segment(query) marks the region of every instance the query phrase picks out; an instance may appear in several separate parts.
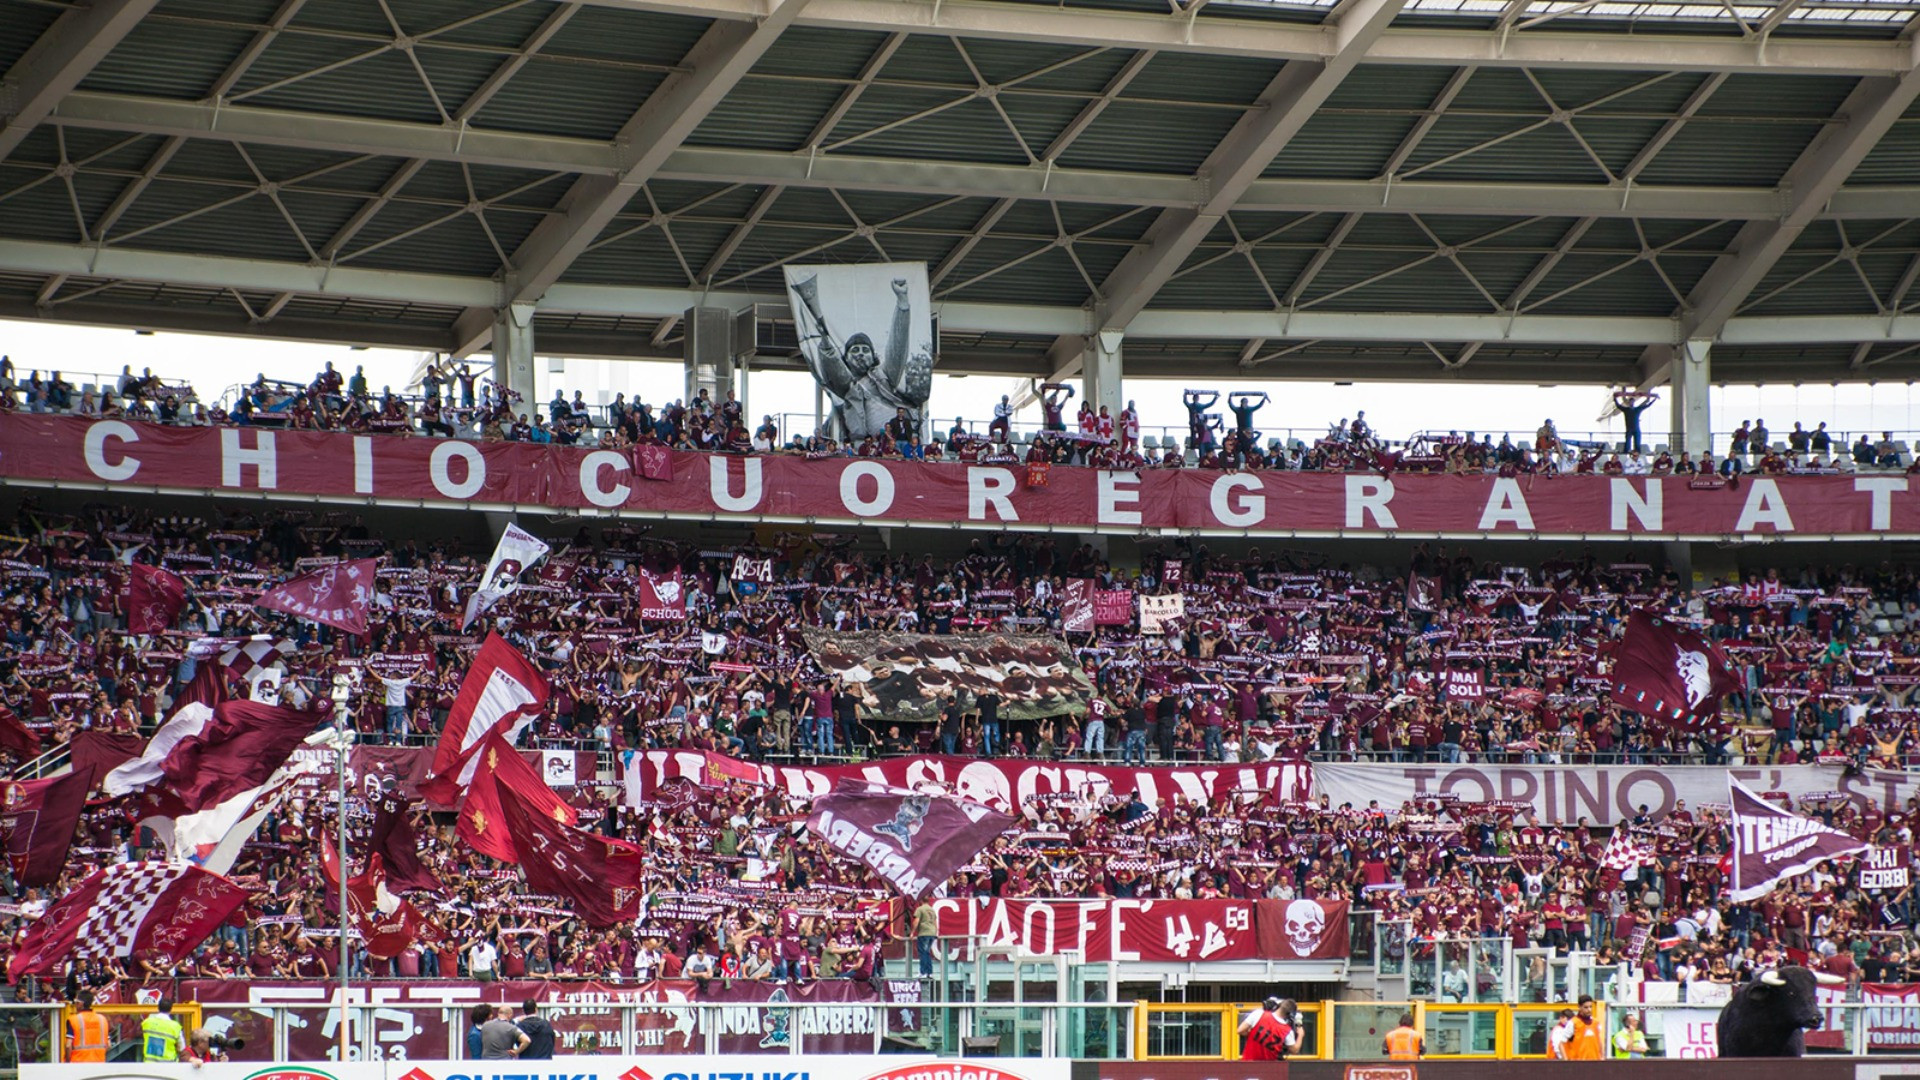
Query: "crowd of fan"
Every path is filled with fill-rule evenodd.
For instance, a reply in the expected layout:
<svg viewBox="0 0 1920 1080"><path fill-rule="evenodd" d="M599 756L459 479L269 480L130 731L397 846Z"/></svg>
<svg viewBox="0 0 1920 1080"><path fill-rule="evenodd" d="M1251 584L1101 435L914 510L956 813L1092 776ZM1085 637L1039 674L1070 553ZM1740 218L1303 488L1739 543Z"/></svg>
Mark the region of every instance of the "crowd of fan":
<svg viewBox="0 0 1920 1080"><path fill-rule="evenodd" d="M993 535L950 561L863 551L852 537L794 535L772 549L778 580L749 598L729 580L734 554L615 528L573 536L486 620L549 672L555 692L527 745L612 752L693 747L767 761L943 752L1158 763L1312 757L1537 762L1833 762L1903 768L1920 748L1920 716L1909 706L1920 665L1920 588L1911 569L1819 568L1692 591L1647 566L1559 554L1530 569L1479 562L1466 550L1417 549L1404 571L1332 566L1310 553L1164 548L1131 573L1049 536ZM1658 822L1663 864L1619 889L1596 866L1599 836L1583 826L1536 828L1512 807L1285 808L1258 801L1150 808L1137 802L1036 804L1022 833L1004 838L948 888L958 896L1348 896L1408 925L1412 950L1439 936L1597 946L1651 923L1655 972L1713 977L1716 958L1737 969L1769 945L1835 953L1831 966L1884 971L1910 922L1905 896L1875 897L1818 874L1752 908L1726 903L1718 860L1726 830L1711 814ZM115 507L56 514L26 501L0 555L4 705L60 743L82 730L149 732L196 664L193 639L268 637L283 700L306 704L343 671L362 674L352 714L367 741L432 741L485 624L461 633L462 600L482 569L475 551L379 539L352 517L290 510L216 521ZM405 975L484 970L604 977L870 974L888 923L867 917L885 891L799 831L800 803L758 788L613 810L612 790L585 785L572 793L596 821L657 850L654 915L637 927L598 933L515 893L518 879L457 844L445 822L420 818L432 865L454 892L433 910L446 935L388 969ZM1091 710L1015 723L995 717L988 701L954 703L933 723L903 726L876 715L864 684L831 679L812 661L803 636L812 627L945 633L1057 633L1064 579L1160 593L1177 565L1188 616L1158 636L1116 625L1066 637L1095 687ZM175 974L314 975L333 963L330 943L301 929L326 925L312 838L325 811L318 801L281 812L237 872L259 887L249 927L226 930ZM1624 711L1606 701L1603 650L1630 608L1650 606L1708 625L1745 682L1714 725L1682 731ZM383 556L370 637L357 639L255 608L250 596L316 558ZM167 565L193 585L177 630L141 640L122 632L119 566L130 559ZM73 873L125 855L142 837L120 805L93 810ZM633 571L679 568L689 600L686 620L644 621L637 610ZM1909 845L1916 806L1890 817L1820 808L1848 827ZM21 899L14 921L61 894L66 884Z"/></svg>
<svg viewBox="0 0 1920 1080"><path fill-rule="evenodd" d="M10 361L0 356L0 408L191 425L246 425L621 448L653 442L691 451L848 456L993 464L1080 465L1117 469L1200 467L1245 470L1363 470L1530 475L1584 474L1704 477L1916 468L1906 444L1884 431L1876 441L1863 431L1851 446L1829 434L1825 422L1810 431L1797 422L1784 440L1773 440L1763 420L1741 421L1721 458L1658 446L1649 453L1639 430L1640 415L1655 398L1622 390L1615 399L1628 423L1624 442L1563 439L1550 419L1529 440L1449 431L1389 442L1369 427L1364 412L1341 420L1312 442L1263 436L1254 424L1269 395L1252 391L1227 394L1228 422L1214 409L1221 395L1210 391L1185 391L1186 439L1143 437L1140 414L1131 401L1115 415L1084 400L1073 418L1066 413L1075 390L1066 384L1042 384L1034 397L1043 417L1039 430L1018 438L1011 425L1017 406L1003 395L983 433L962 416L943 432L902 411L881 432L842 441L825 431L784 437L772 414L754 427L730 389L716 402L706 390L657 408L621 393L602 409L558 390L543 412L462 361L429 361L414 396L370 388L363 368L344 376L330 362L306 384L258 377L228 405L203 403L192 388L125 368L113 385L75 387L55 371L18 380Z"/></svg>

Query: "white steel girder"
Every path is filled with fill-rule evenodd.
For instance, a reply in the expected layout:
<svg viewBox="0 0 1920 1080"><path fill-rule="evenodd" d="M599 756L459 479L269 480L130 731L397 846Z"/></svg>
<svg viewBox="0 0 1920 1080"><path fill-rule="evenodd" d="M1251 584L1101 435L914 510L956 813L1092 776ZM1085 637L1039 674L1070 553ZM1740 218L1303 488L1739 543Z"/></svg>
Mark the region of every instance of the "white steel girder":
<svg viewBox="0 0 1920 1080"><path fill-rule="evenodd" d="M1896 74L1911 66L1908 42L1765 36L1662 33L1622 21L1623 33L1406 27L1391 29L1366 50L1366 62L1411 65L1716 71L1785 74L1855 75ZM965 37L1172 51L1285 60L1323 60L1338 51L1328 27L1229 17L1215 4L1201 17L982 0L817 0L800 19L801 25L852 30L950 34ZM755 0L587 0L603 6L728 19L753 18Z"/></svg>
<svg viewBox="0 0 1920 1080"><path fill-rule="evenodd" d="M241 106L226 106L80 91L68 96L53 113L52 122L77 127L301 147L350 154L373 154L612 177L618 172L616 147L591 140L338 116ZM1210 199L1209 183L1201 177L1033 166L908 160L837 153L814 156L750 149L679 147L668 152L651 175L668 180L1075 202L1125 206L1196 207ZM1791 192L1776 188L1616 184L1554 184L1264 178L1249 182L1233 208L1252 211L1354 213L1376 212L1708 220L1761 220L1781 217L1791 203ZM1844 219L1888 219L1908 216L1920 201L1920 184L1841 189L1819 210L1820 216Z"/></svg>
<svg viewBox="0 0 1920 1080"><path fill-rule="evenodd" d="M129 248L0 239L0 270L50 276L119 280L421 304L490 311L502 306L501 283L492 279L161 252ZM1517 316L1390 313L1153 310L1140 313L1129 329L1129 337L1153 339L1232 340L1476 341L1548 345L1647 345L1672 341L1674 320L1658 317ZM1735 317L1721 330L1720 342L1742 345L1920 341L1920 313L1901 315ZM784 299L748 293L562 283L550 288L536 307L544 312L667 318L702 303L739 310L756 301L777 303ZM1040 336L1089 334L1089 313L1084 309L946 301L939 308L944 330Z"/></svg>
<svg viewBox="0 0 1920 1080"><path fill-rule="evenodd" d="M613 142L617 165L615 174L579 177L557 205L557 213L547 216L517 248L504 275L503 297L507 304L535 303L596 238L684 140L766 52L811 0L770 0L772 10L754 23L715 22L702 36L677 68L622 128ZM464 356L485 343L492 335L492 312L482 328L478 309L463 314L460 324L467 339L455 342L454 354Z"/></svg>
<svg viewBox="0 0 1920 1080"><path fill-rule="evenodd" d="M47 115L156 5L159 0L96 0L66 10L0 78L0 160L4 160Z"/></svg>

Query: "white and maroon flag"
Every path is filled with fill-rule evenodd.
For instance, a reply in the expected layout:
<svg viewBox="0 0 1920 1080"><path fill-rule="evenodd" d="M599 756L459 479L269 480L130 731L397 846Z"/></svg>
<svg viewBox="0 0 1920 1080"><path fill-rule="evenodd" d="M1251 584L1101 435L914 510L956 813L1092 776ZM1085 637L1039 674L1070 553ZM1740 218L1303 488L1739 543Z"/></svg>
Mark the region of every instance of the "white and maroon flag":
<svg viewBox="0 0 1920 1080"><path fill-rule="evenodd" d="M436 746L431 777L421 786L422 793L444 806L455 805L463 788L471 782L477 763L475 753L489 732L499 727L509 743L537 716L549 697L549 684L539 670L497 634L489 634L463 679Z"/></svg>
<svg viewBox="0 0 1920 1080"><path fill-rule="evenodd" d="M1631 612L1624 635L1615 648L1612 675L1611 700L1634 712L1672 723L1698 722L1715 716L1721 696L1741 688L1721 649L1700 634L1672 620L1642 610Z"/></svg>
<svg viewBox="0 0 1920 1080"><path fill-rule="evenodd" d="M965 799L842 779L831 794L816 800L806 827L844 857L867 866L901 894L916 899L925 896L969 862L1019 819Z"/></svg>
<svg viewBox="0 0 1920 1080"><path fill-rule="evenodd" d="M1840 830L1775 806L1729 776L1732 830L1733 834L1731 896L1737 902L1746 902L1764 895L1781 881L1808 872L1821 862L1870 851L1871 845Z"/></svg>
<svg viewBox="0 0 1920 1080"><path fill-rule="evenodd" d="M1631 869L1655 864L1658 859L1650 842L1623 824L1615 828L1602 854L1600 862L1603 870L1614 872L1616 877Z"/></svg>
<svg viewBox="0 0 1920 1080"><path fill-rule="evenodd" d="M662 621L684 621L687 617L686 597L682 573L677 567L667 572L658 573L643 567L638 571L640 616L643 620Z"/></svg>
<svg viewBox="0 0 1920 1080"><path fill-rule="evenodd" d="M324 769L316 763L297 766L292 763L277 770L263 783L243 790L206 809L176 816L153 815L143 818L140 824L151 830L174 859L190 863L217 874L229 873L245 846L269 814L297 787L306 774Z"/></svg>
<svg viewBox="0 0 1920 1080"><path fill-rule="evenodd" d="M773 559L769 557L751 556L743 554L736 554L731 576L735 592L742 596L753 596L771 587L774 581Z"/></svg>
<svg viewBox="0 0 1920 1080"><path fill-rule="evenodd" d="M551 546L514 524L508 524L501 536L477 588L468 599L462 624L462 633L477 618L518 588L520 575L549 554Z"/></svg>
<svg viewBox="0 0 1920 1080"><path fill-rule="evenodd" d="M357 636L366 636L368 612L373 599L378 559L363 559L332 564L288 580L263 592L254 603L258 606L337 628Z"/></svg>
<svg viewBox="0 0 1920 1080"><path fill-rule="evenodd" d="M175 962L194 950L246 901L246 890L225 878L185 863L156 861L121 863L93 873L28 928L9 966L9 980L16 982L25 975L45 973L66 960L129 958L138 953Z"/></svg>

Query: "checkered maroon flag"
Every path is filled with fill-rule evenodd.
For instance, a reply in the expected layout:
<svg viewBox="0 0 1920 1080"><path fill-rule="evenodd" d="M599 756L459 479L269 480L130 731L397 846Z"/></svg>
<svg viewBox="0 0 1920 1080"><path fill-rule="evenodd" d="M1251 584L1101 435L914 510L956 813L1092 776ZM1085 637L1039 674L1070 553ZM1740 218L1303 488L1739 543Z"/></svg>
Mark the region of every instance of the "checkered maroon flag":
<svg viewBox="0 0 1920 1080"><path fill-rule="evenodd" d="M225 878L186 863L147 860L120 864L95 872L29 927L9 966L9 980L14 983L27 974L42 974L67 960L147 958L176 962L201 944L246 901L246 890Z"/></svg>
<svg viewBox="0 0 1920 1080"><path fill-rule="evenodd" d="M1612 871L1617 875L1629 869L1654 864L1657 860L1652 845L1644 838L1634 834L1624 825L1615 829L1602 853L1600 862L1603 870Z"/></svg>

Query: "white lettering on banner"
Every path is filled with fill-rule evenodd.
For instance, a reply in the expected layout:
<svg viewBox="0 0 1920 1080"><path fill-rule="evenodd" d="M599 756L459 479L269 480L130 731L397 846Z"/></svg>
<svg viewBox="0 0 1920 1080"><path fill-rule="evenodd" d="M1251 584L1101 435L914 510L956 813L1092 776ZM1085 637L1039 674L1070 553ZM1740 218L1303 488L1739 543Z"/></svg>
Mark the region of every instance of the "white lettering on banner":
<svg viewBox="0 0 1920 1080"><path fill-rule="evenodd" d="M139 436L135 428L125 422L109 420L92 424L87 429L83 444L83 456L88 469L99 479L112 482L122 482L130 479L140 470L140 460L128 454L123 454L115 461L109 461L106 456L106 440L111 439L129 443L139 441Z"/></svg>
<svg viewBox="0 0 1920 1080"><path fill-rule="evenodd" d="M1769 525L1777 532L1793 532L1794 527L1784 499L1775 480L1766 478L1752 478L1747 480L1748 489L1745 503L1734 528L1735 533L1753 532L1761 524Z"/></svg>
<svg viewBox="0 0 1920 1080"><path fill-rule="evenodd" d="M990 504L998 519L1005 522L1017 522L1019 518L1010 497L1017 486L1017 479L1009 469L995 467L969 467L968 472L968 519L975 521L985 521L987 508Z"/></svg>
<svg viewBox="0 0 1920 1080"><path fill-rule="evenodd" d="M1225 791L1270 793L1282 801L1305 800L1312 789L1315 766L1305 762L1181 768L1135 769L1058 764L975 761L930 756L886 759L862 765L833 767L758 766L761 782L798 798L817 798L831 791L837 778L851 778L890 786L914 788L925 785L960 789L982 802L1035 814L1041 811L1028 800L1035 795L1075 794L1095 801L1111 794L1123 797L1137 790L1149 808L1157 808L1164 798L1181 795L1204 805ZM639 807L648 793L669 780L704 778L707 760L702 752L655 750L626 768L628 804Z"/></svg>
<svg viewBox="0 0 1920 1080"><path fill-rule="evenodd" d="M1098 497L1097 504L1097 521L1102 524L1119 525L1141 525L1142 519L1139 509L1121 510L1120 505L1137 506L1140 499L1139 489L1140 477L1137 473L1100 470L1096 473Z"/></svg>
<svg viewBox="0 0 1920 1080"><path fill-rule="evenodd" d="M448 439L436 446L429 459L429 477L435 488L442 496L453 499L469 499L480 491L484 485L486 477L485 458L477 448L468 443ZM455 457L461 459L465 465L464 477L458 484L452 480L450 464Z"/></svg>
<svg viewBox="0 0 1920 1080"><path fill-rule="evenodd" d="M1905 493L1909 488L1908 481L1903 477L1855 477L1854 482L1854 491L1871 494L1869 527L1876 530L1891 530L1891 494L1895 492Z"/></svg>
<svg viewBox="0 0 1920 1080"><path fill-rule="evenodd" d="M1211 486L1209 504L1214 518L1224 526L1245 528L1257 525L1265 518L1267 500L1264 495L1264 485L1258 477L1248 474L1228 474L1217 478ZM1233 494L1237 489L1252 493L1240 500L1238 508L1234 504Z"/></svg>
<svg viewBox="0 0 1920 1080"><path fill-rule="evenodd" d="M1818 792L1841 791L1859 806L1889 812L1901 809L1908 797L1920 795L1920 774L1871 769L1852 775L1833 765L1707 767L1703 766L1543 766L1351 764L1317 763L1312 772L1315 795L1325 795L1335 807L1347 802L1361 808L1374 798L1388 808L1445 794L1467 801L1510 800L1525 803L1541 824L1573 824L1582 816L1594 825L1611 826L1634 816L1643 804L1656 819L1671 810L1679 799L1693 805L1725 801L1729 774L1758 792L1781 792L1795 799Z"/></svg>
<svg viewBox="0 0 1920 1080"><path fill-rule="evenodd" d="M1505 476L1494 480L1479 522L1479 529L1486 531L1495 531L1500 524L1511 524L1521 531L1530 532L1534 530L1534 520L1526 499L1516 480Z"/></svg>
<svg viewBox="0 0 1920 1080"><path fill-rule="evenodd" d="M747 512L756 509L762 500L764 491L762 462L756 456L741 459L743 477L741 495L733 496L729 471L730 459L722 454L709 458L710 495L719 509L731 512Z"/></svg>
<svg viewBox="0 0 1920 1080"><path fill-rule="evenodd" d="M1611 511L1610 528L1622 532L1631 531L1628 521L1629 513L1638 523L1639 530L1657 532L1663 529L1663 483L1657 479L1646 480L1644 494L1636 488L1632 480L1617 477L1610 480Z"/></svg>
<svg viewBox="0 0 1920 1080"><path fill-rule="evenodd" d="M1858 884L1860 888L1872 890L1898 890L1907 888L1910 883L1910 869L1908 852L1904 849L1875 847L1868 852L1859 871Z"/></svg>
<svg viewBox="0 0 1920 1080"><path fill-rule="evenodd" d="M1708 1009L1674 1009L1658 1011L1664 1023L1663 1035L1664 1053L1667 1058L1700 1060L1718 1058L1717 1024L1719 1011Z"/></svg>
<svg viewBox="0 0 1920 1080"><path fill-rule="evenodd" d="M243 486L242 472L245 467L254 467L257 487L264 490L277 489L277 458L274 432L254 429L254 446L248 447L241 442L246 429L221 429L222 483L224 487L235 488Z"/></svg>
<svg viewBox="0 0 1920 1080"><path fill-rule="evenodd" d="M589 453L582 458L579 468L579 483L584 497L595 506L609 508L623 505L632 490L626 483L617 482L610 488L601 486L600 477L602 470L610 468L624 474L630 467L625 456L614 451L602 450Z"/></svg>
<svg viewBox="0 0 1920 1080"><path fill-rule="evenodd" d="M1351 529L1366 528L1366 517L1371 516L1376 527L1387 529L1397 529L1397 522L1389 506L1394 494L1394 484L1390 479L1350 474L1345 477L1346 508L1345 527Z"/></svg>
<svg viewBox="0 0 1920 1080"><path fill-rule="evenodd" d="M860 517L873 517L883 514L891 508L895 495L895 484L891 472L876 462L854 462L846 467L841 474L839 488L842 503L849 512ZM875 483L875 495L870 501L860 496L860 479L871 477Z"/></svg>
<svg viewBox="0 0 1920 1080"><path fill-rule="evenodd" d="M354 489L356 494L373 495L374 488L373 436L353 436L354 464Z"/></svg>
<svg viewBox="0 0 1920 1080"><path fill-rule="evenodd" d="M617 1072L632 1063L590 1053L535 1062L412 1059L401 1045L392 1045L387 1060L322 1061L312 1068L294 1067L266 1070L271 1075L325 1076L337 1080L403 1080L414 1075L449 1080L613 1080L618 1075L651 1077L660 1080L1070 1080L1072 1062L1067 1058L1024 1059L1001 1066L981 1060L935 1059L911 1055L889 1056L878 1060L849 1053L772 1054L699 1056L683 1053L644 1053L641 1066ZM767 1034L775 1017L792 1022L804 1043L810 1036L827 1038L872 1038L881 1011L868 1003L826 1005L805 1002L705 1003L722 1040L757 1039ZM612 1010L561 999L602 996L605 1005L643 1006L642 1016L669 1021L667 1028L634 1032L643 1045L665 1045L661 1036L694 1029L699 1015L691 1006L700 1004L674 992L664 1001L595 992L581 995L549 994L541 1006L556 1017L613 1016ZM239 1080L263 1074L261 1062L199 1064L184 1062L143 1064L138 1070L118 1069L117 1075L139 1074L162 1080ZM117 1072L94 1064L23 1064L21 1080L100 1080ZM389 1017L406 1023L408 1031L428 1014L418 1008ZM598 1034L599 1054L607 1053L607 1039L619 1040L619 1023ZM328 998L310 996L300 1004L322 1010ZM463 1007L479 996L477 991L455 1003ZM555 1034L569 1041L581 1033L562 1031ZM219 1011L232 1011L236 1006L221 1004Z"/></svg>

